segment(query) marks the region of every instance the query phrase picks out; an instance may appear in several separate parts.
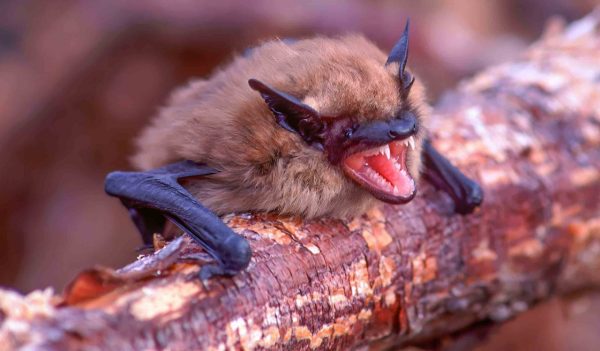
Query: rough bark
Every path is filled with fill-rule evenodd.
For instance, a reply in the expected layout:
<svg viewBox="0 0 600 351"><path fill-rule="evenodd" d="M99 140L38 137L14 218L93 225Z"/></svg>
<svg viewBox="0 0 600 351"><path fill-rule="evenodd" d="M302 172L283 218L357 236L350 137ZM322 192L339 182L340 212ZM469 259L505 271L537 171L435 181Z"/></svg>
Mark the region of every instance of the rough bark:
<svg viewBox="0 0 600 351"><path fill-rule="evenodd" d="M600 13L595 13L563 30L556 25L520 59L485 71L462 85L437 106L431 131L435 145L485 188L485 205L470 216L453 215L450 199L423 183L418 198L404 206L381 206L352 221L325 219L311 222L260 215L228 216L226 222L249 240L255 253L250 268L233 278L212 279L204 285L197 279L198 262L208 259L186 236L175 240L156 252L117 271L101 268L84 271L60 297L47 290L24 295L0 291L0 350L28 346L34 349L208 349L347 349L367 346L377 348L418 343L450 334L480 322L502 322L550 296L600 286L600 279L600 143Z"/></svg>

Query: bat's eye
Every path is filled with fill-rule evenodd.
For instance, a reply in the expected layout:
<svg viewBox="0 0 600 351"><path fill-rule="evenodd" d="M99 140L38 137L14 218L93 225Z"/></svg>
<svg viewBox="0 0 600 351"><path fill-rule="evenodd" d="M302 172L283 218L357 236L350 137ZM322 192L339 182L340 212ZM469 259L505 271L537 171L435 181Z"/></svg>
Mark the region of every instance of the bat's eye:
<svg viewBox="0 0 600 351"><path fill-rule="evenodd" d="M344 136L346 140L347 140L351 139L356 131L360 126L360 124L356 123L354 123L349 127L344 130Z"/></svg>
<svg viewBox="0 0 600 351"><path fill-rule="evenodd" d="M347 128L344 133L344 135L346 139L350 139L352 136L353 132L353 128Z"/></svg>

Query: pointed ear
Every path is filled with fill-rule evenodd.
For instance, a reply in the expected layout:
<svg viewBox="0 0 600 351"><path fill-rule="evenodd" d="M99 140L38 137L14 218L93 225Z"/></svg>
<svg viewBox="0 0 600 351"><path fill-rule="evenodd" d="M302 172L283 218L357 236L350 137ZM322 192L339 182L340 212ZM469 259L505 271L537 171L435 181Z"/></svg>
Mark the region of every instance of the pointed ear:
<svg viewBox="0 0 600 351"><path fill-rule="evenodd" d="M322 137L321 133L324 127L320 119L318 112L291 95L279 91L267 85L256 79L250 79L248 83L252 89L258 91L276 118L277 123L284 128L292 132L298 133L307 143L312 144L316 142L321 142Z"/></svg>
<svg viewBox="0 0 600 351"><path fill-rule="evenodd" d="M402 83L403 88L406 90L410 89L415 78L405 71L408 58L409 36L409 24L410 22L408 18L407 20L404 31L401 37L392 49L386 62L386 65L397 62L399 65L399 69L398 76Z"/></svg>

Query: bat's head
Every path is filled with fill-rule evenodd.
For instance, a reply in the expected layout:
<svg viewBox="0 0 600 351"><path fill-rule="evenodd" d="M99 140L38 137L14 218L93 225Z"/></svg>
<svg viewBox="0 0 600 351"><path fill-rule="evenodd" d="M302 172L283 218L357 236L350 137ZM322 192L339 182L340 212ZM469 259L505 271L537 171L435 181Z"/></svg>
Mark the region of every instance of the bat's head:
<svg viewBox="0 0 600 351"><path fill-rule="evenodd" d="M301 138L306 147L321 151L329 164L340 168L344 175L382 201L398 204L410 201L416 193L416 181L419 176L420 154L424 128L423 89L406 68L408 53L408 22L404 33L387 58L378 56L379 51L371 53L361 52L345 57L342 52L336 62L324 63L320 66L320 73L302 83L308 88L294 90L303 95L299 96L291 92L279 90L256 79L249 79L250 87L259 92L281 127ZM292 81L303 81L296 76Z"/></svg>

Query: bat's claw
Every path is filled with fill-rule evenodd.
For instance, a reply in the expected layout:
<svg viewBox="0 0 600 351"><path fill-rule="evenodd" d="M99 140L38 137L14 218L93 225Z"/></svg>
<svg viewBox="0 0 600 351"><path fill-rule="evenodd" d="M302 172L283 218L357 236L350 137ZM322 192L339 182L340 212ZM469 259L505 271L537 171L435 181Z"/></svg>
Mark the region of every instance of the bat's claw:
<svg viewBox="0 0 600 351"><path fill-rule="evenodd" d="M201 267L199 274L199 278L204 282L208 281L210 279L215 276L230 276L235 275L239 271L230 271L226 270L223 266L215 264L208 264Z"/></svg>
<svg viewBox="0 0 600 351"><path fill-rule="evenodd" d="M452 165L450 161L443 156L431 145L429 141L424 142L423 156L425 167L424 175L433 185L447 193L453 199L455 206L455 212L462 214L469 214L483 202L484 194L480 185L462 173L459 169Z"/></svg>
<svg viewBox="0 0 600 351"><path fill-rule="evenodd" d="M476 183L470 180L470 184L467 187L467 192L465 196L463 201L458 202L456 208L456 212L464 215L472 213L475 209L481 205L484 197L482 188Z"/></svg>

